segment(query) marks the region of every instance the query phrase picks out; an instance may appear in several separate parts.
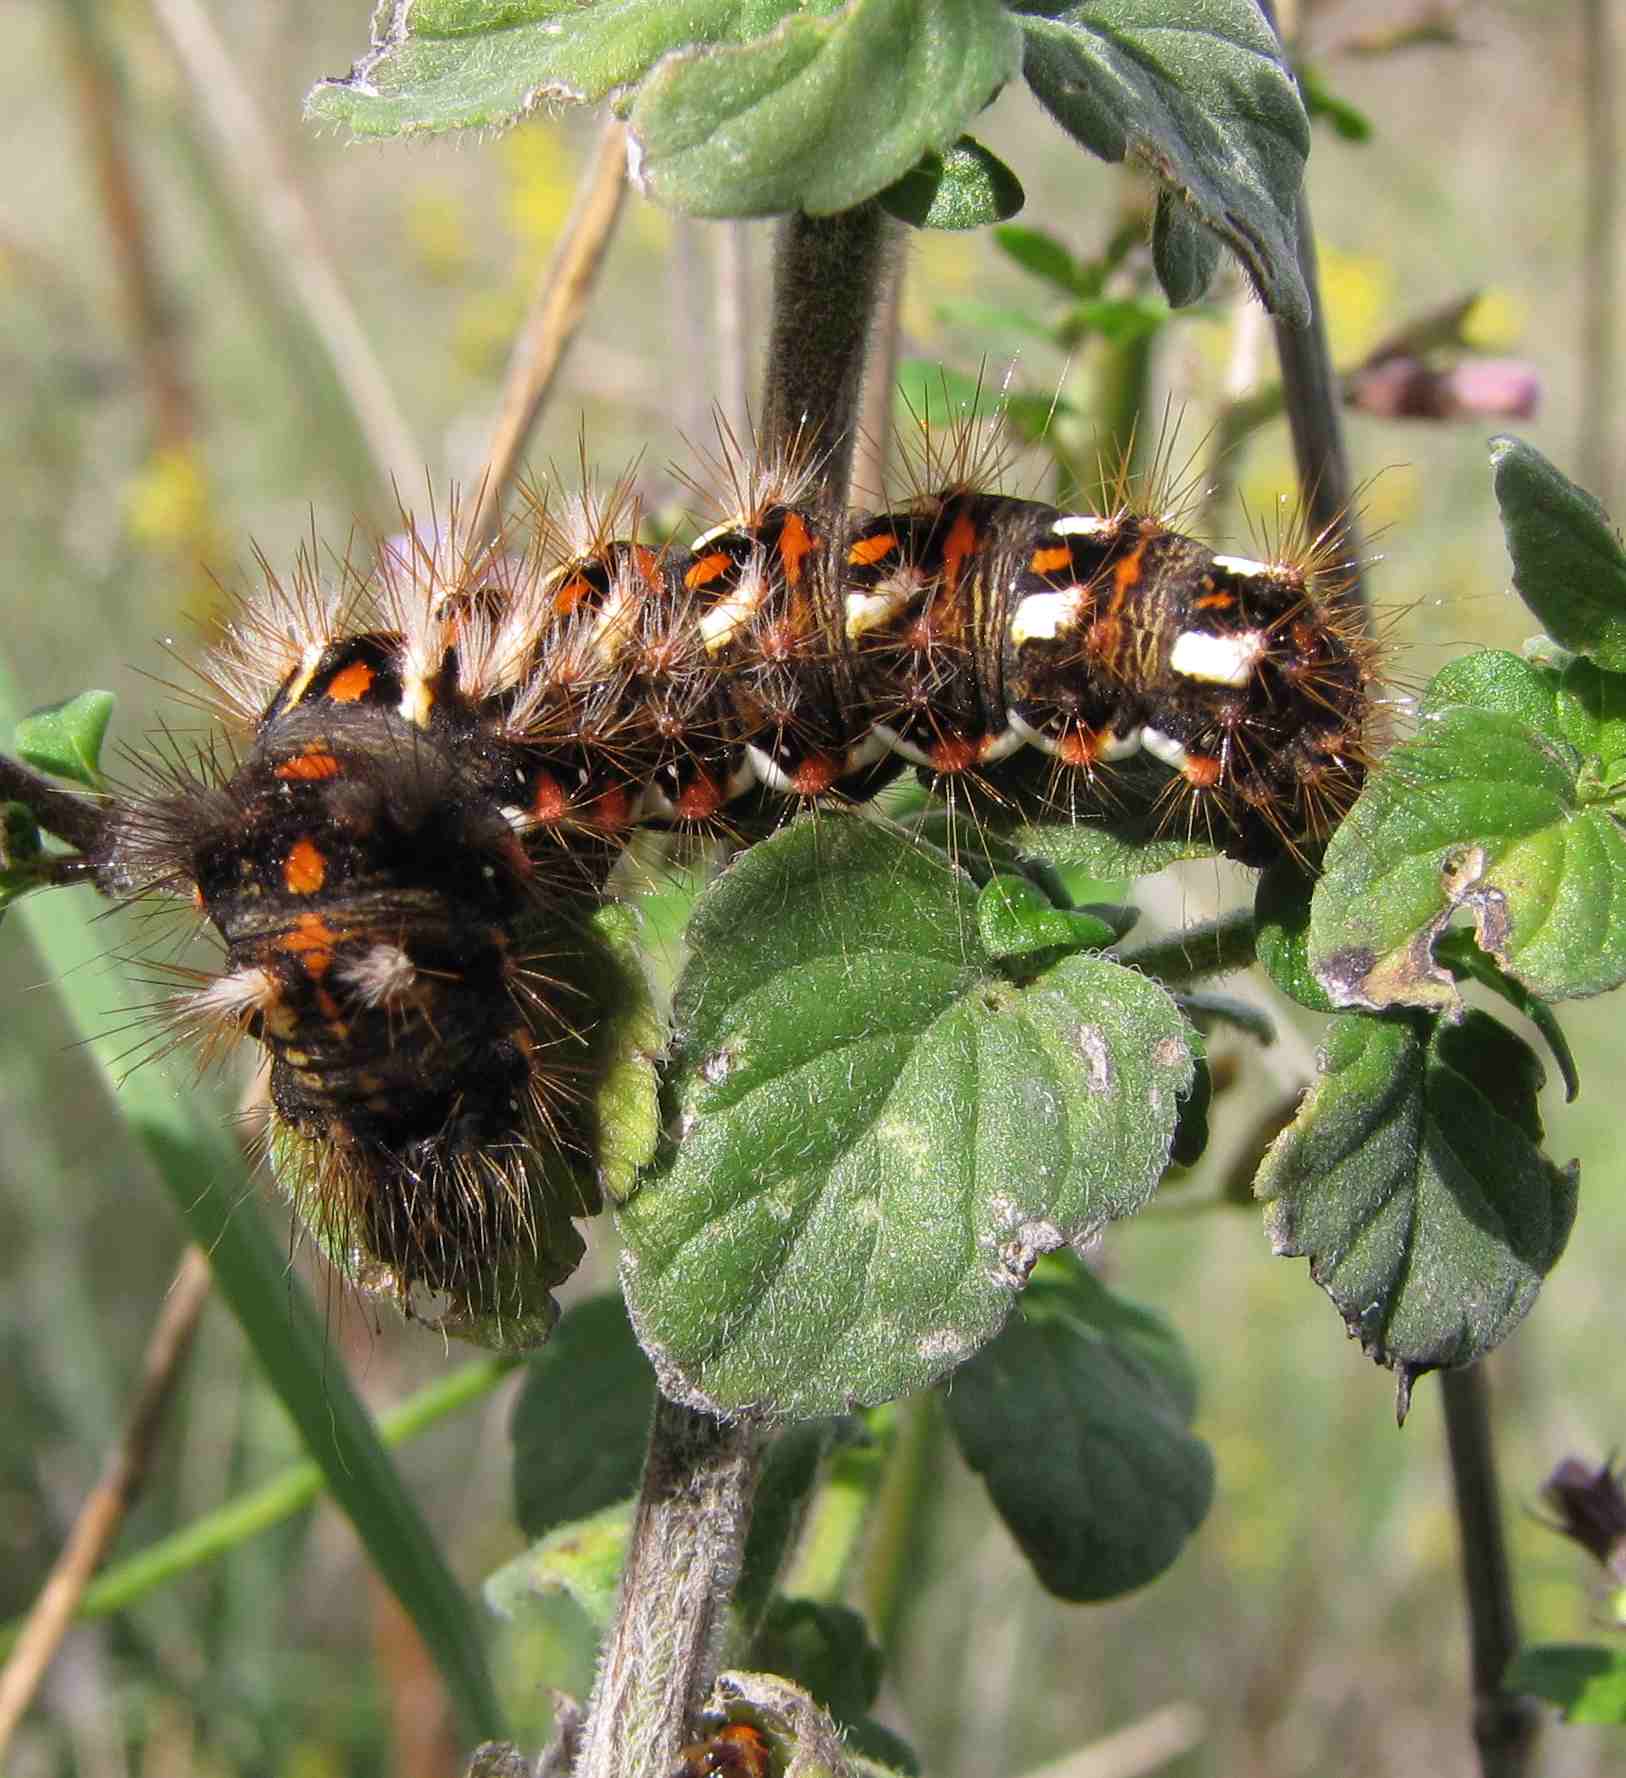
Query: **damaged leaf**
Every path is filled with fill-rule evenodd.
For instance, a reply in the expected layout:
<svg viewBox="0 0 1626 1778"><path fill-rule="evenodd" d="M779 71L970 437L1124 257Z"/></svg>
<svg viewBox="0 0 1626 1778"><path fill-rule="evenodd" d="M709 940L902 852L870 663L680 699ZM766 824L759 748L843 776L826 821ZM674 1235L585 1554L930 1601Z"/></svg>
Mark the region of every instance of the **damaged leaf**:
<svg viewBox="0 0 1626 1778"><path fill-rule="evenodd" d="M941 1378L997 1332L1039 1254L1080 1241L1146 1202L1167 1164L1179 1103L1194 1075L1187 1028L1170 996L1151 980L1096 955L991 956L979 932L976 887L940 859L862 821L825 818L798 824L747 852L702 898L690 929L691 961L678 991L669 1152L620 1212L626 1288L635 1326L669 1395L717 1410L807 1417L892 1398Z"/></svg>
<svg viewBox="0 0 1626 1778"><path fill-rule="evenodd" d="M1559 671L1491 651L1446 669L1424 695L1419 733L1391 751L1330 843L1312 902L1308 950L1314 974L1336 1005L1375 1008L1404 1004L1452 1012L1461 1004L1452 975L1433 954L1443 932L1459 917L1471 919L1478 944L1506 974L1542 1000L1598 994L1626 980L1626 679L1578 660Z"/></svg>

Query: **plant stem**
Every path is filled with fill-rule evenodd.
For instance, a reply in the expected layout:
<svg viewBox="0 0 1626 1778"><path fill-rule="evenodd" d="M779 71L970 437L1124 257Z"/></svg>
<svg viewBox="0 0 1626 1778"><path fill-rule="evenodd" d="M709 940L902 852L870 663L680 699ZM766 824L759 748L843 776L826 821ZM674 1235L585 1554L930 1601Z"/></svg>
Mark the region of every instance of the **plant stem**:
<svg viewBox="0 0 1626 1778"><path fill-rule="evenodd" d="M726 1611L738 1573L760 1468L762 1436L754 1422L726 1422L661 1397L656 1407L616 1617L602 1654L575 1778L669 1778L691 1724L715 1680Z"/></svg>
<svg viewBox="0 0 1626 1778"><path fill-rule="evenodd" d="M1519 1778L1526 1770L1540 1720L1530 1700L1502 1693L1501 1678L1519 1643L1500 1508L1484 1366L1444 1371L1441 1379L1446 1429L1461 1547L1461 1563L1469 1622L1473 1695L1473 1733L1484 1778Z"/></svg>
<svg viewBox="0 0 1626 1778"><path fill-rule="evenodd" d="M737 1581L762 1459L763 1432L747 1419L727 1423L661 1397L657 1402L615 1622L604 1645L575 1778L668 1778L696 1714L716 1679L726 1610ZM835 508L846 498L870 325L884 282L888 225L877 206L870 204L832 218L789 217L780 229L759 450L770 456L796 449L812 452L821 503Z"/></svg>
<svg viewBox="0 0 1626 1778"><path fill-rule="evenodd" d="M818 480L824 501L834 508L844 501L849 480L868 337L888 250L889 231L883 212L871 202L835 216L816 218L796 213L782 224L776 251L772 324L763 411L762 448L772 455L796 446L809 451L819 462Z"/></svg>
<svg viewBox="0 0 1626 1778"><path fill-rule="evenodd" d="M62 790L47 777L4 755L0 755L0 802L13 801L26 807L43 830L85 852L95 845L101 831L108 806L101 798Z"/></svg>

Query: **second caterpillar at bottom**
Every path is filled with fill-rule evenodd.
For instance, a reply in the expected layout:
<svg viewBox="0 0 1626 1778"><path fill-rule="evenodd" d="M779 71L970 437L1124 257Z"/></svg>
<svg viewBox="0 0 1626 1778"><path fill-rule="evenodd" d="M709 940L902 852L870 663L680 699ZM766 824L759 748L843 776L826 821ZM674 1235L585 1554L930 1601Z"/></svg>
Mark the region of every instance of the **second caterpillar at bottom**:
<svg viewBox="0 0 1626 1778"><path fill-rule="evenodd" d="M590 1117L575 1075L595 1018L593 989L572 980L573 933L638 826L723 827L749 799L863 800L910 764L942 784L999 786L1023 748L1048 756L1057 818L1113 820L1115 764L1141 753L1166 767L1163 818L1249 865L1316 847L1358 793L1370 755L1372 656L1313 551L1275 562L1218 554L1145 511L1088 515L954 485L878 516L821 514L769 475L742 511L683 550L646 547L623 494L556 520L544 512L495 547L463 556L412 538L384 549L372 571L324 587L311 563L242 605L202 670L210 702L236 732L228 746L154 764L148 785L112 809L95 865L102 889L121 896L166 894L195 904L225 946L226 968L177 997L172 1016L184 1027L257 1040L268 1055L280 1172L344 1265L398 1292L449 1294L463 1319L501 1315L527 1254L544 1285L569 1272L579 1246L567 1219L596 1208Z"/></svg>

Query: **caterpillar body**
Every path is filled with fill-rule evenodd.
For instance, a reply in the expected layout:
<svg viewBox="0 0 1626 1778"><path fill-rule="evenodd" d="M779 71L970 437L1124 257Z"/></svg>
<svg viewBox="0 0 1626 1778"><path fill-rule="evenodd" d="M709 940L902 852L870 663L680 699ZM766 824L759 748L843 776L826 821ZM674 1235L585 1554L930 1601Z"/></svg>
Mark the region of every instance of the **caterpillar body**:
<svg viewBox="0 0 1626 1778"><path fill-rule="evenodd" d="M625 486L556 518L534 502L522 538L468 551L410 537L327 589L310 561L238 609L204 670L209 701L245 739L152 768L148 785L116 807L94 864L105 891L190 898L225 944L228 967L175 1002L180 1024L257 1040L268 1054L281 1172L352 1271L412 1293L447 1293L471 1317L497 1312L508 1260L529 1250L561 1277L576 1258L566 1217L596 1208L584 1098L572 1079L591 1012L567 982L573 936L632 832L649 824L703 831L745 823L752 809L867 798L909 765L938 784L1001 788L1023 750L1049 758L1049 802L1068 819L1114 820L1116 763L1143 754L1163 770L1164 814L1249 865L1316 847L1357 794L1369 759L1371 655L1314 547L1271 562L1215 553L1146 510L1083 514L954 482L877 515L819 512L785 473L750 477L739 510L684 549L646 546Z"/></svg>

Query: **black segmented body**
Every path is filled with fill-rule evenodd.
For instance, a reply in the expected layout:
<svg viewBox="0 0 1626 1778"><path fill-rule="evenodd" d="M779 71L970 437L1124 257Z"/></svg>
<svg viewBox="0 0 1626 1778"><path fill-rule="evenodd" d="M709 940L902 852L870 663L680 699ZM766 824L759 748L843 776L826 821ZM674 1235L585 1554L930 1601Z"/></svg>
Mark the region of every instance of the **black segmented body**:
<svg viewBox="0 0 1626 1778"><path fill-rule="evenodd" d="M1113 762L1144 751L1169 767L1170 814L1248 864L1317 844L1358 791L1366 759L1368 657L1299 566L1230 559L1144 515L1092 518L1002 496L954 489L895 513L835 520L773 501L678 552L607 538L516 558L497 551L449 569L418 548L386 556L361 598L275 590L239 617L216 664L221 695L254 731L242 760L135 802L109 835L103 886L190 894L225 941L230 967L191 999L188 1016L254 1036L270 1052L274 1108L348 1251L381 1264L400 1286L460 1291L535 1233L538 1157L587 1146L573 1122L566 1055L581 1033L559 991L528 957L593 900L629 833L640 824L719 825L746 795L864 798L904 767L994 784L1023 746L1050 754L1059 806L1110 820Z"/></svg>

